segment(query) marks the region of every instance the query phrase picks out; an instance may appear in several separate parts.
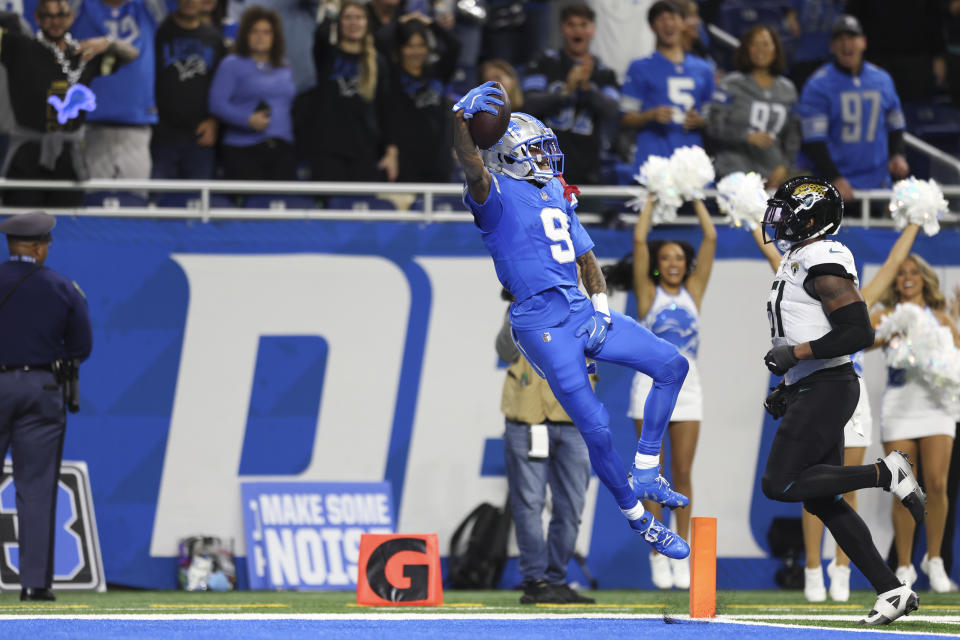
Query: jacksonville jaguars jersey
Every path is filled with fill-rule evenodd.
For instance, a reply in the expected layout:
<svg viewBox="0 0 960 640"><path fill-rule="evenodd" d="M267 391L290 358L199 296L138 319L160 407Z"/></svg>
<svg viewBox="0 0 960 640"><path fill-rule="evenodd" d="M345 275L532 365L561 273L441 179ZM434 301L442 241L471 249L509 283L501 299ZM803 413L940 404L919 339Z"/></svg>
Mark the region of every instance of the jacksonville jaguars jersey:
<svg viewBox="0 0 960 640"><path fill-rule="evenodd" d="M681 288L675 296L658 286L651 306L642 323L656 335L672 344L685 355L691 358L696 358L699 345L699 312L693 299L686 288Z"/></svg>
<svg viewBox="0 0 960 640"><path fill-rule="evenodd" d="M850 278L858 288L859 284L853 256L843 244L832 240L824 239L791 250L783 256L769 295L767 310L773 346L796 345L815 340L830 332L832 327L820 301L812 296L804 286L809 279L812 292L812 279L819 275L843 275ZM787 384L791 384L817 370L837 366L851 361L849 354L827 359L802 360L787 372L785 379Z"/></svg>
<svg viewBox="0 0 960 640"><path fill-rule="evenodd" d="M576 258L591 250L594 244L576 216L573 206L564 197L564 189L556 178L540 188L531 182L493 174L489 195L483 204L477 204L465 189L464 202L472 212L482 233L482 240L493 258L496 272L501 283L513 296L515 301L511 308L511 324L516 329L534 329L554 326L566 318L575 303L589 302L577 287L578 280ZM551 295L536 296L549 290Z"/></svg>

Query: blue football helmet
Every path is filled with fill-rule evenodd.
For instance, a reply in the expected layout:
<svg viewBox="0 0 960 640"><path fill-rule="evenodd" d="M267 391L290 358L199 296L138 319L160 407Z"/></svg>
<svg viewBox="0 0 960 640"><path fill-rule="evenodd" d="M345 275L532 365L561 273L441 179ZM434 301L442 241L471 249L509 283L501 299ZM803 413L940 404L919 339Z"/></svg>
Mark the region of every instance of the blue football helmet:
<svg viewBox="0 0 960 640"><path fill-rule="evenodd" d="M555 134L538 119L526 113L514 112L511 116L507 131L499 141L487 150L481 151L484 163L489 171L522 180L532 179L544 185L563 172L564 157Z"/></svg>

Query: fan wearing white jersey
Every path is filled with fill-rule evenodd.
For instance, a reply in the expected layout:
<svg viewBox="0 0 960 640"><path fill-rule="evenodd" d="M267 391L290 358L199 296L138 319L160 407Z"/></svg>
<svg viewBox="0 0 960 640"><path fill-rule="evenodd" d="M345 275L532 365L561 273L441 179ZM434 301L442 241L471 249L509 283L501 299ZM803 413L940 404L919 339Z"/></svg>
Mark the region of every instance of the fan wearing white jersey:
<svg viewBox="0 0 960 640"><path fill-rule="evenodd" d="M651 196L641 211L634 231L633 286L637 301L638 320L657 336L673 344L689 363L689 369L669 421L669 439L671 450L671 480L676 490L692 500L692 468L702 417L702 391L696 359L699 342L699 311L711 272L715 254L717 234L703 201L693 200L693 206L701 227L703 237L694 259L694 248L685 242L666 241L648 243L647 238L655 199ZM652 581L659 589L690 588L689 558L672 560L654 550L650 555ZM638 372L633 379L628 416L634 419L638 437L643 429L646 401L655 382L648 376ZM689 535L691 511L690 505L674 510L677 533L682 537ZM659 518L662 512L661 504L648 500L643 505Z"/></svg>
<svg viewBox="0 0 960 640"><path fill-rule="evenodd" d="M867 389L863 376L863 350L851 355L852 364L860 379L860 397L855 412L844 428L844 444L843 461L846 466L857 466L862 464L866 449L872 444L873 423ZM809 602L821 602L826 600L827 592L824 583L821 556L823 525L821 521L804 509L802 513L802 524L806 561L804 581L804 595ZM908 255L919 230L919 225L908 224L897 239L884 262L869 283L863 286L860 290L868 310L877 302L896 277L899 266ZM849 601L850 559L837 544L836 555L826 569L830 580L829 593L831 600L843 602ZM779 270L782 255L770 242L765 244L759 227L752 230L752 235L775 273ZM857 510L857 492L850 492L843 495L853 509Z"/></svg>
<svg viewBox="0 0 960 640"><path fill-rule="evenodd" d="M871 465L843 466L844 426L854 414L860 394L859 380L849 356L873 343L874 335L867 308L859 291L853 256L843 244L825 238L840 228L844 203L837 189L825 179L803 176L786 181L768 202L763 221L764 238L771 227L774 239L785 251L768 297L767 310L773 347L763 359L767 368L785 379L767 399L766 407L775 418L782 418L772 444L761 483L762 492L770 499L785 502L802 502L807 511L819 518L878 593L878 600L861 622L868 625L886 624L918 608L918 597L908 586L901 584L875 548L868 526L840 495L863 488L878 487L894 492L918 522L923 520L925 498L904 455L896 450Z"/></svg>

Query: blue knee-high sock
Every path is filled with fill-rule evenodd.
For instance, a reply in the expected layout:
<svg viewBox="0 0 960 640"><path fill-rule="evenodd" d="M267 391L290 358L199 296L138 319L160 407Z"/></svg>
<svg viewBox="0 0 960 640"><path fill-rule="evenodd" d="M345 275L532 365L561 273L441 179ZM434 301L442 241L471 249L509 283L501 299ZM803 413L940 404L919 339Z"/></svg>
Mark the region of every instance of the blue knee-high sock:
<svg viewBox="0 0 960 640"><path fill-rule="evenodd" d="M587 446L590 460L594 471L600 480L611 493L621 509L629 509L637 505L637 498L628 484L623 461L613 446L612 436L608 427L609 421L609 413L602 407L582 425L577 425Z"/></svg>
<svg viewBox="0 0 960 640"><path fill-rule="evenodd" d="M646 455L659 455L664 434L676 403L679 392L689 368L689 363L685 357L677 353L664 363L652 376L654 383L651 391L647 396L644 407L644 419L642 431L637 447L637 452Z"/></svg>

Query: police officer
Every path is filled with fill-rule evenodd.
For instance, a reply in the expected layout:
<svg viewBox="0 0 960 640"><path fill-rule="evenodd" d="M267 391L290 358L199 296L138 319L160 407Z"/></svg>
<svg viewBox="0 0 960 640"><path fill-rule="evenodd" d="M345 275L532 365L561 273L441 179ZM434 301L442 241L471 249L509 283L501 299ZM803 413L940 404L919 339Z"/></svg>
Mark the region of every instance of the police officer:
<svg viewBox="0 0 960 640"><path fill-rule="evenodd" d="M86 299L77 284L43 265L48 255L55 218L44 212L33 212L10 217L0 223L0 233L6 233L10 256L6 263L0 263L0 461L12 444L13 468L19 529L21 600L55 600L51 587L53 573L56 497L65 426L64 398L60 381L54 374L57 362L87 359L92 349L92 335Z"/></svg>

